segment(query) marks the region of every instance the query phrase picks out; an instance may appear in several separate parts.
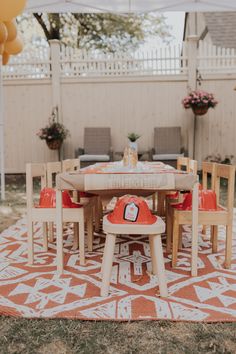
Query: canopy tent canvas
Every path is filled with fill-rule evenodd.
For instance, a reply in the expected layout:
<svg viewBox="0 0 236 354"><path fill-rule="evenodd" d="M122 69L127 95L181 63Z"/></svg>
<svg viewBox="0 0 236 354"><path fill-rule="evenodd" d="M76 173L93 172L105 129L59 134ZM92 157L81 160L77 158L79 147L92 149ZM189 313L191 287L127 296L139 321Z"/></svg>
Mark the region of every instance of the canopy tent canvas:
<svg viewBox="0 0 236 354"><path fill-rule="evenodd" d="M236 0L152 0L85 0L87 1L79 0L28 0L25 9L26 12L52 12L57 13L64 12L95 13L97 12L102 13L117 13L121 14L134 13L140 14L148 12L182 11L187 12L236 11ZM1 67L2 61L0 56L0 158L1 180L1 199L5 199L5 178L4 155L4 121L2 87L2 72Z"/></svg>
<svg viewBox="0 0 236 354"><path fill-rule="evenodd" d="M84 0L28 0L27 4L26 11L37 12L79 12L83 13L94 12L124 13L138 13L160 11L174 11L195 12L218 11L236 11L236 0L160 0Z"/></svg>

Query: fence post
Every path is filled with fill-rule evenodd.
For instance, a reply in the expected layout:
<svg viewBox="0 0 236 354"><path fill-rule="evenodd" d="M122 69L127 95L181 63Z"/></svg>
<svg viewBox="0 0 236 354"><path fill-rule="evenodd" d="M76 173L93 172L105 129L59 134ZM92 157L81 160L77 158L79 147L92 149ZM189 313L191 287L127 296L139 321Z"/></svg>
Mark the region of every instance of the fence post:
<svg viewBox="0 0 236 354"><path fill-rule="evenodd" d="M52 91L52 107L57 107L57 118L58 122L63 122L62 110L61 101L61 82L60 78L61 78L60 56L60 41L55 39L49 41L50 45L51 57L51 69ZM58 151L58 157L59 161L63 159L63 144L60 149Z"/></svg>
<svg viewBox="0 0 236 354"><path fill-rule="evenodd" d="M1 190L1 200L5 200L5 155L4 151L5 147L4 136L4 116L3 97L3 84L2 65L2 56L0 53L0 170L1 176L0 180Z"/></svg>
<svg viewBox="0 0 236 354"><path fill-rule="evenodd" d="M60 69L60 44L59 40L50 40L49 43L50 43L51 59L51 70L52 90L52 107L58 107L58 121L61 122L62 120L61 101L61 97L60 76L61 76Z"/></svg>
<svg viewBox="0 0 236 354"><path fill-rule="evenodd" d="M197 49L199 37L196 35L189 35L187 38L188 47L187 51L188 55L188 88L191 90L196 90L197 88ZM187 126L188 136L188 151L189 157L194 158L195 152L195 137L196 131L195 133L196 125L196 116L193 115L193 112L190 112L188 118Z"/></svg>

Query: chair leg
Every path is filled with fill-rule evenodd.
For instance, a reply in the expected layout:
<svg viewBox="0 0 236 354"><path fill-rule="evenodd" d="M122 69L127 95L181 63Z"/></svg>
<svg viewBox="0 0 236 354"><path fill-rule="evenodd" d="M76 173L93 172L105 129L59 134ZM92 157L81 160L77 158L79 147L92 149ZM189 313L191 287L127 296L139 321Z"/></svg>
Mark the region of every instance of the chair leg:
<svg viewBox="0 0 236 354"><path fill-rule="evenodd" d="M91 252L93 251L93 219L90 215L87 220L87 229L88 251Z"/></svg>
<svg viewBox="0 0 236 354"><path fill-rule="evenodd" d="M217 253L218 249L218 226L214 225L211 228L211 235L212 247L212 251L213 253Z"/></svg>
<svg viewBox="0 0 236 354"><path fill-rule="evenodd" d="M78 249L79 245L79 222L78 224L77 222L73 224L74 233L73 242L72 250L74 251Z"/></svg>
<svg viewBox="0 0 236 354"><path fill-rule="evenodd" d="M214 229L214 225L211 225L210 228L210 242L213 243L213 239Z"/></svg>
<svg viewBox="0 0 236 354"><path fill-rule="evenodd" d="M181 249L182 247L182 236L183 226L181 225L179 225L179 236L178 245L178 249Z"/></svg>
<svg viewBox="0 0 236 354"><path fill-rule="evenodd" d="M178 221L175 217L174 219L173 226L173 232L172 237L173 237L172 254L172 266L174 269L177 265L177 257L178 249L179 231L179 226Z"/></svg>
<svg viewBox="0 0 236 354"><path fill-rule="evenodd" d="M232 250L232 225L227 225L226 228L226 241L225 258L225 268L227 268L227 269L231 268Z"/></svg>
<svg viewBox="0 0 236 354"><path fill-rule="evenodd" d="M208 226L204 225L203 224L202 230L202 234L206 236L206 227Z"/></svg>
<svg viewBox="0 0 236 354"><path fill-rule="evenodd" d="M98 232L100 231L100 227L101 211L101 207L100 202L98 197L96 197L95 204L93 210L95 222L95 231Z"/></svg>
<svg viewBox="0 0 236 354"><path fill-rule="evenodd" d="M155 276L157 274L157 270L156 266L157 264L157 260L155 258L154 246L153 241L153 237L151 234L149 237L150 253L152 264L152 272Z"/></svg>
<svg viewBox="0 0 236 354"><path fill-rule="evenodd" d="M170 209L171 207L167 204L166 221L166 229L167 233L166 240L166 252L169 253L171 252L172 234L173 232L173 219L172 221L173 214L172 214Z"/></svg>
<svg viewBox="0 0 236 354"><path fill-rule="evenodd" d="M157 197L156 199L156 194L155 192L152 196L152 210L155 211L156 211L156 203Z"/></svg>
<svg viewBox="0 0 236 354"><path fill-rule="evenodd" d="M85 265L85 235L84 224L84 220L82 220L79 224L79 243L80 259L80 265Z"/></svg>
<svg viewBox="0 0 236 354"><path fill-rule="evenodd" d="M157 193L158 197L157 212L158 215L160 216L164 216L165 214L165 194L167 194L163 191L158 191Z"/></svg>
<svg viewBox="0 0 236 354"><path fill-rule="evenodd" d="M152 243L153 241L153 250L154 258L153 263L155 263L155 268L157 272L159 284L160 294L163 298L168 296L168 291L166 282L165 271L164 261L162 245L161 239L161 235L153 235L152 238L153 238Z"/></svg>
<svg viewBox="0 0 236 354"><path fill-rule="evenodd" d="M48 224L48 234L49 242L53 243L54 241L53 225L53 224L54 223L50 222Z"/></svg>
<svg viewBox="0 0 236 354"><path fill-rule="evenodd" d="M101 290L100 295L104 297L108 296L109 290L110 281L112 269L113 256L114 254L116 235L114 234L107 234L106 239L102 264L102 269L101 267L102 273L102 279Z"/></svg>
<svg viewBox="0 0 236 354"><path fill-rule="evenodd" d="M33 240L34 236L33 227L33 223L31 219L31 218L28 217L28 262L31 266L34 262L34 244Z"/></svg>
<svg viewBox="0 0 236 354"><path fill-rule="evenodd" d="M43 246L44 252L47 252L48 250L48 231L47 222L43 222Z"/></svg>

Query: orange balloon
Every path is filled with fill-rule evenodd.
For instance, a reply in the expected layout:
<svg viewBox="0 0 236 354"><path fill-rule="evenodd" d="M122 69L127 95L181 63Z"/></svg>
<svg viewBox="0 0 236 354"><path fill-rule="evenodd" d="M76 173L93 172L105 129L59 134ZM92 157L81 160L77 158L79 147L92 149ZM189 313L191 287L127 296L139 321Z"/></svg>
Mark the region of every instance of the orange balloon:
<svg viewBox="0 0 236 354"><path fill-rule="evenodd" d="M16 21L14 20L10 21L8 21L4 23L7 29L8 36L7 37L7 41L13 41L17 36L17 30Z"/></svg>
<svg viewBox="0 0 236 354"><path fill-rule="evenodd" d="M7 41L5 44L5 52L9 53L7 54L15 55L19 54L23 49L23 44L22 40L18 37L14 40L9 42Z"/></svg>
<svg viewBox="0 0 236 354"><path fill-rule="evenodd" d="M0 0L0 20L3 21L9 21L11 20L20 14L23 10L26 4L26 0Z"/></svg>
<svg viewBox="0 0 236 354"><path fill-rule="evenodd" d="M8 61L9 63L10 55L8 53L4 52L2 58L2 63L3 65L7 65Z"/></svg>
<svg viewBox="0 0 236 354"><path fill-rule="evenodd" d="M5 42L7 39L8 34L7 33L7 29L5 24L0 22L0 44Z"/></svg>
<svg viewBox="0 0 236 354"><path fill-rule="evenodd" d="M0 44L0 55L2 55L4 51L4 44Z"/></svg>

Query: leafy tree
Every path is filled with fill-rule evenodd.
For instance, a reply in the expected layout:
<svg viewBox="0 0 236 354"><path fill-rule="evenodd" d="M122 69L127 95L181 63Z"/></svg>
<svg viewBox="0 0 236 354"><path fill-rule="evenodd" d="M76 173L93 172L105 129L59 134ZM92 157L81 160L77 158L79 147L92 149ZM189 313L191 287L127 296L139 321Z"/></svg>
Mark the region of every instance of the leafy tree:
<svg viewBox="0 0 236 354"><path fill-rule="evenodd" d="M120 50L136 49L147 37L154 36L158 39L162 38L166 40L170 39L169 28L166 24L164 16L158 14L138 15L92 14L86 14L76 13L70 14L66 13L62 14L53 13L45 14L34 13L33 15L43 30L47 40L54 39L58 39L63 43L75 47L89 49L99 49L104 51L113 52Z"/></svg>

